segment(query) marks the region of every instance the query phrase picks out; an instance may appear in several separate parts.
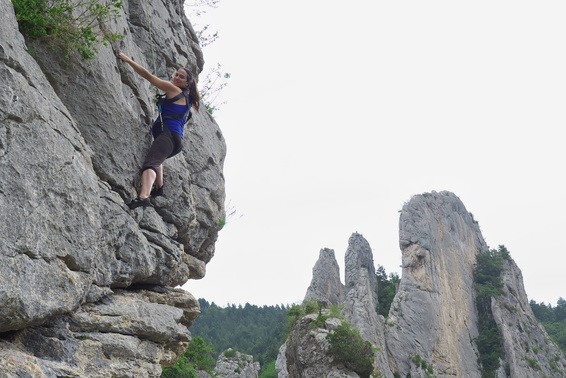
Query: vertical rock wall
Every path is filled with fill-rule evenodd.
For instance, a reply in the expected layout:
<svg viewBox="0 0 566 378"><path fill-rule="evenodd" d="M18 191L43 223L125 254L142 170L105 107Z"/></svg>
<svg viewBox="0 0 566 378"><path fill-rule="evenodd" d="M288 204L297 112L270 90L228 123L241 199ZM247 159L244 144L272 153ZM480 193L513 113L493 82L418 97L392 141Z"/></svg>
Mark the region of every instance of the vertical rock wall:
<svg viewBox="0 0 566 378"><path fill-rule="evenodd" d="M120 50L166 80L178 65L188 67L196 77L203 66L202 55L194 32L182 11L182 2L167 0L146 2L124 1L123 16L100 26L107 30L123 34L124 38L110 47L101 46L95 60L66 59L41 41L24 40L18 29L11 0L0 0L0 186L0 372L0 376L160 376L162 364L171 364L185 348L190 338L187 328L199 313L198 302L187 292L173 287L204 276L206 264L213 256L219 225L224 216L224 181L222 169L226 149L220 128L202 107L185 128L185 151L165 163L166 196L155 199L153 207L129 210L125 204L137 193L140 166L150 143L149 124L156 114L153 102L153 88L117 59L114 52Z"/></svg>
<svg viewBox="0 0 566 378"><path fill-rule="evenodd" d="M504 360L500 363L499 376L504 377L508 375L512 377L523 378L536 376L545 377L566 377L566 358L556 344L550 340L544 328L535 317L530 306L525 293L521 271L512 259L504 259L503 286L503 295L492 301L491 309L496 323L502 334Z"/></svg>
<svg viewBox="0 0 566 378"><path fill-rule="evenodd" d="M409 374L417 376L419 368L412 361L417 354L441 376L481 376L477 361L477 351L472 340L478 335L474 296L473 273L477 253L488 250L478 226L459 199L454 194L447 192L433 193L415 196L403 207L400 217L400 243L403 269L401 283L392 305L386 329L388 350L394 365L393 369L403 375Z"/></svg>

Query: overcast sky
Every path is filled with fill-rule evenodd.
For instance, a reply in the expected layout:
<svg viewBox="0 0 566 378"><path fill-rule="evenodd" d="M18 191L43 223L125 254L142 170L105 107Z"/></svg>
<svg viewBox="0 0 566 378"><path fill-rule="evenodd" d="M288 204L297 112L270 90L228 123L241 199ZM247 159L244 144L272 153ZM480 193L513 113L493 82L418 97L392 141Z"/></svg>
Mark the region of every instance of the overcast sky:
<svg viewBox="0 0 566 378"><path fill-rule="evenodd" d="M312 269L322 248L334 248L344 281L344 256L351 233L361 232L373 249L375 265L400 274L401 254L398 243L398 221L401 208L414 194L446 190L456 193L476 219L490 248L505 245L522 271L528 298L555 305L559 297L566 297L566 202L564 128L566 121L566 1L445 1L221 0L219 7L191 20L197 29L207 24L221 37L204 51L208 69L219 63L232 76L220 99L228 102L214 115L225 136L228 152L224 168L228 209L236 211L219 235L214 259L208 264L206 277L182 286L196 297L221 305L249 303L259 305L289 304L302 300L312 277Z"/></svg>

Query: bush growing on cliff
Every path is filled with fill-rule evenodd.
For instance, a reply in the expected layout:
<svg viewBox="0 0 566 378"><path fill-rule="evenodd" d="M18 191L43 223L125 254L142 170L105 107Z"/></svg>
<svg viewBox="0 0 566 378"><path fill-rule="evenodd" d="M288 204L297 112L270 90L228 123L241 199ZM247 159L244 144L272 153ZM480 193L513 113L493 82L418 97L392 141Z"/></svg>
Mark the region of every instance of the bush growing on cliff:
<svg viewBox="0 0 566 378"><path fill-rule="evenodd" d="M373 350L371 344L362 338L359 331L353 328L350 323L343 321L344 322L333 331L327 335L330 345L329 354L334 357L336 361L343 363L346 367L356 372L361 378L370 377L373 370Z"/></svg>
<svg viewBox="0 0 566 378"><path fill-rule="evenodd" d="M196 370L202 370L211 373L216 363L212 353L214 353L212 344L206 342L200 337L194 337L191 341L187 349L174 366L170 367L164 368L161 377L166 378L175 378L179 377L194 378L198 378Z"/></svg>
<svg viewBox="0 0 566 378"><path fill-rule="evenodd" d="M93 59L97 52L96 46L100 43L105 43L116 40L124 36L119 34L107 33L98 27L100 23L115 17L120 17L119 11L123 5L121 0L108 0L104 1L90 0L12 0L20 32L29 38L47 40L53 48L60 49L68 57L73 53L77 52L83 60Z"/></svg>

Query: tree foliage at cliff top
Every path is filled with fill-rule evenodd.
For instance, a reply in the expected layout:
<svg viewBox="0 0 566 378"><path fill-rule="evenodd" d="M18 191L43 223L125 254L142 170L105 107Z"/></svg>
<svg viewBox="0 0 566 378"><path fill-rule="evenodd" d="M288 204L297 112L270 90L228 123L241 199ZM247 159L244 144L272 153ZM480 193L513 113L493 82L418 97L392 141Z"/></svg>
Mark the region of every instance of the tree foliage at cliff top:
<svg viewBox="0 0 566 378"><path fill-rule="evenodd" d="M83 60L93 59L98 51L97 45L120 39L122 35L114 33L107 33L98 26L108 20L120 16L120 10L124 4L119 0L107 0L102 2L94 0L12 0L20 32L30 38L45 40L55 49L61 50L67 58L74 53L78 53Z"/></svg>

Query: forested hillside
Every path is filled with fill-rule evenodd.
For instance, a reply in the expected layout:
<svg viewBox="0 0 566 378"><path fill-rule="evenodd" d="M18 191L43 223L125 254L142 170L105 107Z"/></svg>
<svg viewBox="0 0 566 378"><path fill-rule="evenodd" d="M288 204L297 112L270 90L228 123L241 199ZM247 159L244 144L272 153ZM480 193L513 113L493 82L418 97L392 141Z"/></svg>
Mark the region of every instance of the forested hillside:
<svg viewBox="0 0 566 378"><path fill-rule="evenodd" d="M551 339L556 342L563 352L566 354L566 300L561 297L558 301L556 306L553 308L551 304L547 305L543 302L539 304L532 300L530 301L530 305L536 317L544 326Z"/></svg>
<svg viewBox="0 0 566 378"><path fill-rule="evenodd" d="M217 358L218 354L229 348L235 349L243 353L251 355L258 361L263 368L276 360L279 347L283 343L286 323L286 314L289 306L285 305L267 306L258 307L247 303L243 306L230 305L224 308L208 302L204 299L199 299L201 314L189 329L193 337L200 336L214 347L214 357Z"/></svg>

